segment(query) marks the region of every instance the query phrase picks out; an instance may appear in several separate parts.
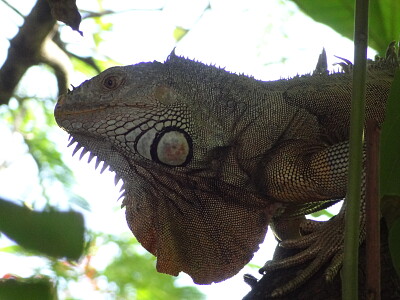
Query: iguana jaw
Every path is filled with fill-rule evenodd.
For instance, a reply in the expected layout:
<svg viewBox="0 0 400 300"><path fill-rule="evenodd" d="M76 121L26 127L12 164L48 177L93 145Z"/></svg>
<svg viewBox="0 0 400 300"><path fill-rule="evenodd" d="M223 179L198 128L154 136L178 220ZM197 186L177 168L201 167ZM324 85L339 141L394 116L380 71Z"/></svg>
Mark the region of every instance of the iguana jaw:
<svg viewBox="0 0 400 300"><path fill-rule="evenodd" d="M75 145L72 155L74 155L81 150L79 158L81 160L86 153L89 153L88 162L89 164L96 156L95 168L97 169L102 161L103 163L100 173L102 174L107 168L111 171L115 173L115 186L122 178L123 182L121 189L122 194L121 194L120 198L125 196L127 188L128 176L132 171L128 159L120 152L116 150L112 143L104 139L102 139L85 134L73 132L70 132L70 135L68 147L74 145Z"/></svg>

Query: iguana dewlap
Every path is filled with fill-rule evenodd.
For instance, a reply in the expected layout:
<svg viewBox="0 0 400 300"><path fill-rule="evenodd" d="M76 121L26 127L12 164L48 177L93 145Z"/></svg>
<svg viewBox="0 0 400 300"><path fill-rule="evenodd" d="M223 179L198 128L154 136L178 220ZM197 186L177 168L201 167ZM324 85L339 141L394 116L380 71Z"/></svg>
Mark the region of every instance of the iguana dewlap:
<svg viewBox="0 0 400 300"><path fill-rule="evenodd" d="M71 143L77 142L76 151L83 147L82 155L90 151L90 160L95 156L116 173L116 180L122 177L127 221L130 228L141 244L157 257L157 271L175 275L182 271L190 275L196 283L205 284L222 281L234 275L250 260L264 238L269 223L273 225L279 236L286 238L286 227L300 216L323 208L344 198L346 193L346 183L351 92L351 75L344 73L307 75L286 80L265 82L180 57L172 53L165 63L154 62L110 68L59 98L55 111L56 122L73 137ZM270 265L270 269L292 265L299 261L311 260L319 256L319 263L306 270L305 275L281 292L292 289L311 276L323 263L332 259L334 274L341 265L343 211L340 215L299 240L298 246L307 248L305 252L297 257ZM383 121L386 100L394 72L393 65L384 60L371 64L367 82L367 117Z"/></svg>

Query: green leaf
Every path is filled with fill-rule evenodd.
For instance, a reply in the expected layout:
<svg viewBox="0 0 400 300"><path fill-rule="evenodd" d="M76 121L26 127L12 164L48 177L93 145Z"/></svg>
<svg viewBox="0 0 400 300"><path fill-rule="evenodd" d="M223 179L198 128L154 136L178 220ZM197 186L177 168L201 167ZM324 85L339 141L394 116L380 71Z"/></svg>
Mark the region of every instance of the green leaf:
<svg viewBox="0 0 400 300"><path fill-rule="evenodd" d="M83 254L84 240L84 222L81 214L73 211L65 212L52 211L38 212L29 209L0 199L0 231L20 245L28 249L35 251L54 257L64 257L77 260Z"/></svg>
<svg viewBox="0 0 400 300"><path fill-rule="evenodd" d="M89 211L91 210L90 203L84 198L76 194L71 194L70 196L69 203L74 204L87 211Z"/></svg>
<svg viewBox="0 0 400 300"><path fill-rule="evenodd" d="M173 34L173 36L176 41L177 42L181 40L181 39L190 31L182 27L178 26L174 29Z"/></svg>
<svg viewBox="0 0 400 300"><path fill-rule="evenodd" d="M399 238L400 234L400 186L399 182L400 178L400 141L399 137L400 127L400 72L397 70L390 92L387 104L386 111L385 120L382 128L381 139L380 168L380 194L382 198L381 211L388 225L389 231L389 247L395 269L400 277L400 242Z"/></svg>
<svg viewBox="0 0 400 300"><path fill-rule="evenodd" d="M0 252L11 253L17 255L32 256L36 256L37 253L35 253L24 248L17 244L9 246L1 248L0 247Z"/></svg>
<svg viewBox="0 0 400 300"><path fill-rule="evenodd" d="M325 209L324 210L318 211L311 214L312 217L316 218L320 216L325 216L329 218L333 217L335 215L331 213Z"/></svg>
<svg viewBox="0 0 400 300"><path fill-rule="evenodd" d="M92 77L97 75L100 71L101 70L96 70L95 65L95 59L91 57L92 58L87 58L87 60L85 61L75 57L71 57L71 61L75 70L80 70L78 71L84 74L88 76L86 77Z"/></svg>
<svg viewBox="0 0 400 300"><path fill-rule="evenodd" d="M349 39L353 39L354 29L354 0L331 0L327 1L313 0L291 0L296 3L301 10L316 21L327 25L336 31ZM370 0L369 17L369 45L383 55L389 42L398 39L400 32L400 22L398 21L400 17L400 1L396 0Z"/></svg>
<svg viewBox="0 0 400 300"><path fill-rule="evenodd" d="M23 299L36 300L54 300L58 299L56 291L51 281L47 278L37 278L21 279L0 279L0 300L19 300Z"/></svg>
<svg viewBox="0 0 400 300"><path fill-rule="evenodd" d="M385 120L382 128L381 139L380 168L380 193L382 197L386 195L395 195L400 196L400 186L399 182L400 174L400 137L399 139L400 126L400 72L398 71L395 76L390 92L387 104L386 111Z"/></svg>
<svg viewBox="0 0 400 300"><path fill-rule="evenodd" d="M400 254L399 256L400 250L400 238L399 240L400 232L400 218L393 223L393 224L389 232L389 238L388 236L389 243L389 247L392 258L392 262L399 277L400 275Z"/></svg>
<svg viewBox="0 0 400 300"><path fill-rule="evenodd" d="M257 264L252 263L249 263L245 266L252 268L256 270L258 270L262 268L262 266Z"/></svg>
<svg viewBox="0 0 400 300"><path fill-rule="evenodd" d="M400 232L400 196L389 196L385 195L387 196L382 197L381 204L381 212L386 222L389 231L388 242L393 264L397 273L400 277L400 238L399 240Z"/></svg>

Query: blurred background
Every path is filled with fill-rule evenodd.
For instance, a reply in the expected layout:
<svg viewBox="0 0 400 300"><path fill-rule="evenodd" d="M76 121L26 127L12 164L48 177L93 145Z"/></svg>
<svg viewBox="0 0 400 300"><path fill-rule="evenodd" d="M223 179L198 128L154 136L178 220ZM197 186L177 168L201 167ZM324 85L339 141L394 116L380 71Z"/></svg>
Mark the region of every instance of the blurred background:
<svg viewBox="0 0 400 300"><path fill-rule="evenodd" d="M46 0L0 0L0 152L0 210L10 203L41 212L61 212L76 211L83 216L85 245L83 257L76 261L61 254L54 255L25 247L6 237L8 228L22 227L21 240L31 235L31 228L24 227L24 211L20 214L14 206L0 214L0 231L5 232L0 237L0 279L24 278L49 282L60 299L240 299L251 289L243 281L243 274L249 273L259 278L258 270L272 255L276 242L270 233L250 264L234 277L221 283L208 286L195 286L189 276L182 274L176 278L155 272L155 259L138 244L126 225L124 212L118 199L121 182L115 188L113 174L107 170L101 175L94 162L87 164L88 155L79 160L79 153L72 158L72 148L67 148L68 135L55 125L53 111L56 100L66 81L75 86L107 68L116 65L134 64L145 61L164 61L174 48L177 54L235 72L253 76L260 80L276 80L312 72L323 48L327 50L329 70L340 70L334 63L340 61L334 55L352 60L353 2L344 0L318 1L251 0L247 1L217 0L159 0L149 1L96 0L76 1L83 20L78 28L82 34L59 22L45 33L46 41L39 41L43 31L42 16L30 13L46 4ZM397 38L393 32L399 32L391 17L390 5L394 5L395 1L384 0L385 9L372 10L369 58L383 53L389 41ZM23 58L16 60L10 51L10 40L22 32L23 25L32 31L23 36L31 38L24 43L40 50L40 55L32 57L28 48ZM16 79L9 75L10 66L22 71L23 77ZM50 239L42 246L46 249L59 242ZM61 225L55 221L46 225L56 228ZM327 211L321 218L326 218L331 214Z"/></svg>

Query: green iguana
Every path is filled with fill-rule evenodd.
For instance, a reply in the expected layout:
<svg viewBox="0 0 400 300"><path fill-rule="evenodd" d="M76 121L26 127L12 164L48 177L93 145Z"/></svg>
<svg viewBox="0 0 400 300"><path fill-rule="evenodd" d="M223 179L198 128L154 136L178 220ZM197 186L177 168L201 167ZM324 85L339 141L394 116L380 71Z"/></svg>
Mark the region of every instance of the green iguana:
<svg viewBox="0 0 400 300"><path fill-rule="evenodd" d="M282 244L287 247L305 248L300 254L280 261L268 262L261 271L283 268L310 261L303 273L273 292L274 297L289 292L305 282L326 262L331 262L325 277L333 278L341 267L343 252L343 221L346 204L337 216L321 225L305 220L304 215L326 207L343 199L346 194L348 159L349 122L352 88L351 63L342 63L346 72L329 74L321 63L313 75L298 76L288 80L265 82L180 57L172 53L164 63L154 62L110 68L59 98L55 111L56 122L73 137L70 144L77 143L74 153L82 148L81 157L89 152L89 162L97 155L96 168L101 161L116 174L116 181L123 180L123 202L129 227L141 244L157 258L157 271L173 275L182 271L190 275L196 284L208 284L224 280L236 274L250 260L264 238L269 224L280 240L288 240ZM393 43L386 58L369 64L366 95L366 115L383 123L385 104L398 62ZM360 242L364 237L365 218L361 217ZM302 229L307 233L300 237Z"/></svg>

